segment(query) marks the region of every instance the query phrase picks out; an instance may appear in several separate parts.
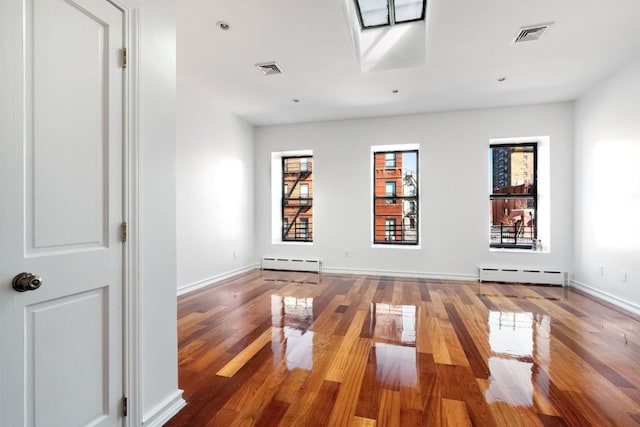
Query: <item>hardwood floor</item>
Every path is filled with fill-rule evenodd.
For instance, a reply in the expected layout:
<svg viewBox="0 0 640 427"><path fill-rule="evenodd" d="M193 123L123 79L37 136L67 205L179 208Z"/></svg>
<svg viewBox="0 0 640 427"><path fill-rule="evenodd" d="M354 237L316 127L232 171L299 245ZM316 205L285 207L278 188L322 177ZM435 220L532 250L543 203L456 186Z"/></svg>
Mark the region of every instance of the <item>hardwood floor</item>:
<svg viewBox="0 0 640 427"><path fill-rule="evenodd" d="M179 383L189 404L166 425L173 426L512 426L636 426L640 424L640 326L637 320L603 305L580 293L561 288L365 276L321 275L257 270L220 285L179 298Z"/></svg>

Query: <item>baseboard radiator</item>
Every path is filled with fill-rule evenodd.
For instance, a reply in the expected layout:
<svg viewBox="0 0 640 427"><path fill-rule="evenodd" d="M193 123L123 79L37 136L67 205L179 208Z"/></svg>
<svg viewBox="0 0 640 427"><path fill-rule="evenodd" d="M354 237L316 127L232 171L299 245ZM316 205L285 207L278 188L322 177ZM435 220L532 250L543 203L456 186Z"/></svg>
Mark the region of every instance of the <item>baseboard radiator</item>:
<svg viewBox="0 0 640 427"><path fill-rule="evenodd" d="M480 282L511 282L520 283L543 284L558 285L565 286L567 283L567 272L553 269L542 269L523 267L505 267L481 266L479 269L479 278Z"/></svg>
<svg viewBox="0 0 640 427"><path fill-rule="evenodd" d="M321 269L321 263L319 259L307 258L296 258L274 257L263 257L261 263L262 269L271 270L276 270L299 271L320 273Z"/></svg>

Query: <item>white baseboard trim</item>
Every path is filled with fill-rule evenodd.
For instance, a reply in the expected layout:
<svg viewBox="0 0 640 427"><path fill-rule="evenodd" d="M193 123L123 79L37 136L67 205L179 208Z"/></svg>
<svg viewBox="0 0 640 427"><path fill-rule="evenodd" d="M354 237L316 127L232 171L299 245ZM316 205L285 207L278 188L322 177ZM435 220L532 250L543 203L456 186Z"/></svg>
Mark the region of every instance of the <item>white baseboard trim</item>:
<svg viewBox="0 0 640 427"><path fill-rule="evenodd" d="M193 283L182 286L177 289L177 295L180 296L212 285L222 281L247 272L256 269L260 267L260 265L256 263L214 276L207 278L201 280Z"/></svg>
<svg viewBox="0 0 640 427"><path fill-rule="evenodd" d="M633 314L640 316L640 305L636 304L590 286L581 282L575 280L571 280L570 285L575 288L597 298L601 299Z"/></svg>
<svg viewBox="0 0 640 427"><path fill-rule="evenodd" d="M142 424L143 427L161 427L182 409L186 405L186 401L182 398L183 390L178 389L168 397L153 408L143 415Z"/></svg>
<svg viewBox="0 0 640 427"><path fill-rule="evenodd" d="M477 274L471 274L469 275L461 274L423 272L387 270L368 270L362 269L336 268L323 266L322 273L339 274L362 275L385 276L390 276L410 278L418 278L442 280L469 281L477 281L478 277Z"/></svg>

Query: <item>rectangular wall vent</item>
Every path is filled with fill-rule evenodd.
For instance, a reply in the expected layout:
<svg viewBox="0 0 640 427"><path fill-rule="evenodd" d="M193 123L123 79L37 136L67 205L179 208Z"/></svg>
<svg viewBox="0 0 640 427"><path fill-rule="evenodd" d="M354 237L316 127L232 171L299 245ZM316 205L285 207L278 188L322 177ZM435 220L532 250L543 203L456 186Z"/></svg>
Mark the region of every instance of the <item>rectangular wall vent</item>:
<svg viewBox="0 0 640 427"><path fill-rule="evenodd" d="M545 269L514 267L490 267L484 266L479 268L479 278L480 282L510 282L519 283L542 284L558 285L565 286L567 283L567 273L556 269Z"/></svg>
<svg viewBox="0 0 640 427"><path fill-rule="evenodd" d="M321 269L321 263L318 259L273 257L262 257L262 269L273 270L299 271L320 273Z"/></svg>
<svg viewBox="0 0 640 427"><path fill-rule="evenodd" d="M540 39L543 34L553 23L548 23L546 24L541 24L533 26L524 27L520 28L519 32L514 39L512 43L517 43L536 40Z"/></svg>
<svg viewBox="0 0 640 427"><path fill-rule="evenodd" d="M280 74L282 73L282 69L279 66L275 61L271 61L273 62L270 62L255 64L258 69L265 75Z"/></svg>

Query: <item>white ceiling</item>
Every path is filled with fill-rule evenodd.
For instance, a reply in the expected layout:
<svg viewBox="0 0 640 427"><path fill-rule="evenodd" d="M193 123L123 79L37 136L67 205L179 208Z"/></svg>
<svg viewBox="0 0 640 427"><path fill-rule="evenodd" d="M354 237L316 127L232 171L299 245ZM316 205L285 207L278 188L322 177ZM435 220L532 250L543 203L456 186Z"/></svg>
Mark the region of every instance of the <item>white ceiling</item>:
<svg viewBox="0 0 640 427"><path fill-rule="evenodd" d="M351 32L351 18L347 12L353 0L191 0L178 2L178 88L189 89L256 125L264 125L528 104L573 100L599 80L640 56L639 0L428 0L424 62L417 66L390 70L362 72L357 47ZM513 39L521 27L548 22L555 22L539 41L512 44ZM282 67L284 74L264 76L253 64L274 60ZM226 21L232 26L228 32L216 27L216 21ZM498 77L507 77L505 82L497 82Z"/></svg>

